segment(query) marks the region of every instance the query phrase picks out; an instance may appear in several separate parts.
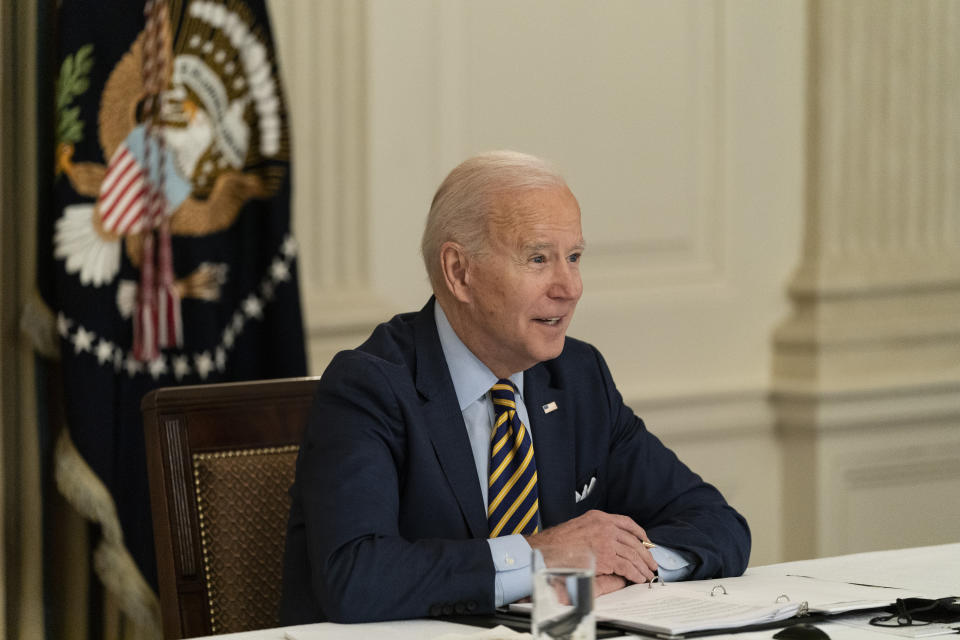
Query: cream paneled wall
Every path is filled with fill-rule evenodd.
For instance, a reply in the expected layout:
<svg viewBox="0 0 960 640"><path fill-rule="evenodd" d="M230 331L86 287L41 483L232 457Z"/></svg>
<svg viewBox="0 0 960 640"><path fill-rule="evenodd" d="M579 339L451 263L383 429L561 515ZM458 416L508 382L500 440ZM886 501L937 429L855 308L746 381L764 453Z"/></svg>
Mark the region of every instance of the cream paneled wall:
<svg viewBox="0 0 960 640"><path fill-rule="evenodd" d="M614 0L607 2L416 0L272 0L271 4L295 130L296 230L300 243L312 366L318 373L335 350L355 346L375 322L394 312L420 308L429 292L418 250L420 233L433 191L450 168L472 153L491 148L514 147L550 158L564 171L581 204L588 247L583 269L586 291L571 332L601 347L626 399L683 458L720 488L749 517L755 533L754 563L780 559L780 463L769 401L770 333L788 309L783 287L800 251L802 150L803 6L799 3Z"/></svg>

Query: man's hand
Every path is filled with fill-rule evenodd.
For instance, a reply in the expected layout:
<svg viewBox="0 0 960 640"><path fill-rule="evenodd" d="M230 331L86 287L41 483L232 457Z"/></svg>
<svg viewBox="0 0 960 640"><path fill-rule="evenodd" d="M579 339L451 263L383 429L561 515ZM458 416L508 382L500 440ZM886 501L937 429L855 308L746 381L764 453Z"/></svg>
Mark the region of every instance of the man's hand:
<svg viewBox="0 0 960 640"><path fill-rule="evenodd" d="M581 516L526 538L532 548L553 546L560 547L582 546L591 549L596 560L597 590L599 596L601 588L611 587L605 592L620 589L613 582L600 584L599 578L611 574L635 583L650 582L658 565L642 541L649 541L646 532L628 516L610 514L597 510L591 510Z"/></svg>
<svg viewBox="0 0 960 640"><path fill-rule="evenodd" d="M628 584L625 578L615 575L607 574L605 575L597 575L594 580L594 597L595 597L624 588Z"/></svg>

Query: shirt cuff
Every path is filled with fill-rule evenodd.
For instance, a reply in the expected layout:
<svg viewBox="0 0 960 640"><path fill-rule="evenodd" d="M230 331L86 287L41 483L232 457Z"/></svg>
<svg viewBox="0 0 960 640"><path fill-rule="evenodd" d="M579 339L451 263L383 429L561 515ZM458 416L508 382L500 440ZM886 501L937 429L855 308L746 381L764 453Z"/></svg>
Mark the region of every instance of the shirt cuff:
<svg viewBox="0 0 960 640"><path fill-rule="evenodd" d="M517 534L508 536L493 538L487 540L495 568L495 605L499 607L516 601L531 594L531 548L522 535Z"/></svg>
<svg viewBox="0 0 960 640"><path fill-rule="evenodd" d="M692 573L696 563L696 558L693 554L659 545L650 549L651 554L658 565L658 574L661 580L673 582L683 580Z"/></svg>

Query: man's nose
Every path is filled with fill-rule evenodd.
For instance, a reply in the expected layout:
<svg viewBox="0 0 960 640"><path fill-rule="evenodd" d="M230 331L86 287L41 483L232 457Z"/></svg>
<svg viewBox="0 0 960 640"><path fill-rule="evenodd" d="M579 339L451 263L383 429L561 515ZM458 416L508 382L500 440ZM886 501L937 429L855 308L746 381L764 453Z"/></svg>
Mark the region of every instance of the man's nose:
<svg viewBox="0 0 960 640"><path fill-rule="evenodd" d="M564 262L557 267L554 271L553 280L549 294L552 298L569 299L578 299L582 293L582 283L579 270L574 263Z"/></svg>

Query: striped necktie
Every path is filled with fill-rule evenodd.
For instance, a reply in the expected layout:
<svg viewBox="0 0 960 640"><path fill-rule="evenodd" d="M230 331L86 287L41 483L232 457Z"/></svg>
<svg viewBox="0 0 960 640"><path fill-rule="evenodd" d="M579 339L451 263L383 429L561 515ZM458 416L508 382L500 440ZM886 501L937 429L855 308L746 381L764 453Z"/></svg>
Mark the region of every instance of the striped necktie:
<svg viewBox="0 0 960 640"><path fill-rule="evenodd" d="M516 409L515 388L509 380L500 379L490 390L495 411L494 427L491 436L488 496L488 510L489 538L515 534L533 534L539 531L539 506L536 467L531 436L521 421Z"/></svg>

